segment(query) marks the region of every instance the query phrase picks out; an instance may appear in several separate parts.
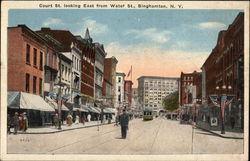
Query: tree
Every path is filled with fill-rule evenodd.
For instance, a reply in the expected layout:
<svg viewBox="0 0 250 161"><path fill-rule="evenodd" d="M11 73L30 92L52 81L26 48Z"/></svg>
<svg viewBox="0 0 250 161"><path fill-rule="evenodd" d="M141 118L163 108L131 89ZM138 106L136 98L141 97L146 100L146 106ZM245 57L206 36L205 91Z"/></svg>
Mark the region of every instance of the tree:
<svg viewBox="0 0 250 161"><path fill-rule="evenodd" d="M173 93L164 98L163 103L163 105L166 110L166 111L170 111L171 112L177 109L178 109L179 105L178 99L179 95L179 92L177 91Z"/></svg>

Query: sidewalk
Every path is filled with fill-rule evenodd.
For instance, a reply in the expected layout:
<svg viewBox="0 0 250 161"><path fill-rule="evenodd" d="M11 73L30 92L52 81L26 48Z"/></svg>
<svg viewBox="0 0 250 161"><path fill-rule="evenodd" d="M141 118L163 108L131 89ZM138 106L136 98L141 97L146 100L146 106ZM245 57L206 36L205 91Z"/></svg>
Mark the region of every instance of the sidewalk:
<svg viewBox="0 0 250 161"><path fill-rule="evenodd" d="M85 122L84 126L82 123L76 124L73 123L71 126L65 125L66 124L61 125L61 130L58 129L53 126L40 127L32 128L28 128L26 132L20 131L17 132L17 134L46 134L57 133L65 131L73 130L77 129L86 128L97 126L101 126L108 125L108 121L104 122L106 123L101 124L100 121L93 121L89 122ZM112 119L111 124L115 123L114 122ZM13 128L11 129L12 133L10 134L13 134Z"/></svg>
<svg viewBox="0 0 250 161"><path fill-rule="evenodd" d="M244 139L244 133L240 130L236 128L234 130L230 129L230 130L225 129L225 134L221 134L221 132L220 127L215 127L217 128L210 127L207 123L199 122L196 127L200 129L211 133L215 135L223 138L234 139Z"/></svg>

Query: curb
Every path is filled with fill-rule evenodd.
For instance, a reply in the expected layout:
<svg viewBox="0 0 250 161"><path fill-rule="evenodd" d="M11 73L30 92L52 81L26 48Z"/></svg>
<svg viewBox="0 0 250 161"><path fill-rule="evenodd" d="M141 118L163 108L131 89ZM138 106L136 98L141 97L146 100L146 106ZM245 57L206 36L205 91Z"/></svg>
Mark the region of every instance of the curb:
<svg viewBox="0 0 250 161"><path fill-rule="evenodd" d="M245 139L242 137L234 137L224 136L215 132L209 130L198 126L195 126L200 129L211 133L215 135L223 138L232 139Z"/></svg>
<svg viewBox="0 0 250 161"><path fill-rule="evenodd" d="M105 123L105 124L94 125L90 125L86 126L73 128L69 129L65 129L56 131L46 132L17 132L17 134L50 134L62 132L74 130L85 128L88 128L98 126L107 125L111 125L109 123ZM111 122L111 124L113 124L116 122Z"/></svg>

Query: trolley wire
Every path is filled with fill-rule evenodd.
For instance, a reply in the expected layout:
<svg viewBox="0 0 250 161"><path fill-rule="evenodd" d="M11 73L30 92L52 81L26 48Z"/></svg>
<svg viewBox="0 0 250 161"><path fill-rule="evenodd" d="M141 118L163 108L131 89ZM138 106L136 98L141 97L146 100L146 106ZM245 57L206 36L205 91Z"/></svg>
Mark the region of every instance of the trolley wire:
<svg viewBox="0 0 250 161"><path fill-rule="evenodd" d="M161 118L160 123L155 136L152 144L150 148L150 152L152 152L153 147L155 143L157 137L160 130L160 128L162 124L162 120Z"/></svg>

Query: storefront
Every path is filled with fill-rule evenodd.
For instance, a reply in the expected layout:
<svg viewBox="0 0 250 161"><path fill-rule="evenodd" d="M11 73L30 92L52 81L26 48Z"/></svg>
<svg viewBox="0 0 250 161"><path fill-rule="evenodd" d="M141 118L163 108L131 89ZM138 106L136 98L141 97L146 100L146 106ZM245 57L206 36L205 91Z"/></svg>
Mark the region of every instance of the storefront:
<svg viewBox="0 0 250 161"><path fill-rule="evenodd" d="M55 109L48 104L48 103L43 100L43 98L37 95L32 94L23 92L8 92L8 106L7 104L8 109L8 113L9 113L11 117L14 116L14 113L17 112L20 114L26 111L28 119L29 125L30 126L41 126L48 125L52 124L53 116L55 113Z"/></svg>

